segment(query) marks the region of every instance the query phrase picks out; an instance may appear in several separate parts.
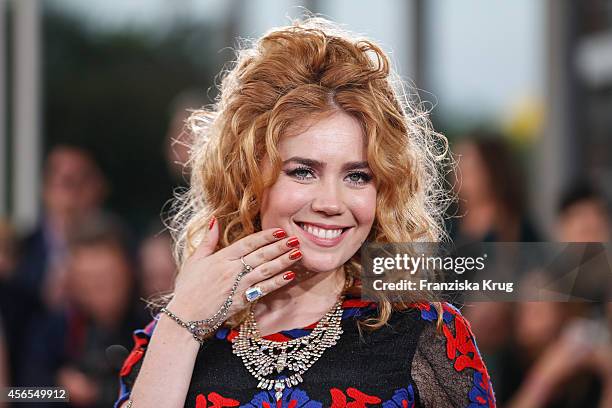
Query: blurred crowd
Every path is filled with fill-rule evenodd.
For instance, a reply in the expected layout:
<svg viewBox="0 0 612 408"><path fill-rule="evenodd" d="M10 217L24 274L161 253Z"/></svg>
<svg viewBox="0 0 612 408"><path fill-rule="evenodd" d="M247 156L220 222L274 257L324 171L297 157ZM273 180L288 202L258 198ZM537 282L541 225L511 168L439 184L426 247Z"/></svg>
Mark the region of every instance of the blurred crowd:
<svg viewBox="0 0 612 408"><path fill-rule="evenodd" d="M499 406L516 408L545 407L612 407L612 345L610 339L612 328L612 303L598 302L474 302L461 309L470 322L481 352L489 370ZM612 226L608 201L600 191L586 180L575 180L559 198L555 224L551 234L543 234L535 226L526 207L528 180L521 170L520 159L502 136L483 132L476 132L462 139L454 148L458 163L454 184L458 199L449 224L450 234L456 244L476 241L491 242L578 242L609 243ZM611 270L608 259L607 274Z"/></svg>
<svg viewBox="0 0 612 408"><path fill-rule="evenodd" d="M109 352L109 346L120 345L129 350L133 345L132 334L135 329L144 327L152 318L146 303L172 291L176 270L170 235L160 220L152 220L150 230L137 233L131 230L127 221L105 208L110 183L94 158L85 148L72 145L59 145L50 149L45 159L41 188L42 204L40 219L35 229L22 238L9 223L0 219L0 386L60 386L69 391L71 407L111 407L118 396L118 371L125 355ZM183 185L188 174L184 171L188 150L182 126L187 115L186 106L200 102L188 93L179 96L171 108L174 114L164 148L169 172L174 176L177 186ZM44 403L36 402L31 406L44 407ZM19 403L26 408L28 403Z"/></svg>
<svg viewBox="0 0 612 408"><path fill-rule="evenodd" d="M145 325L151 318L142 301L171 291L176 271L171 249L171 238L161 225L154 222L149 233L138 238L120 217L105 210L105 201L109 193L109 184L93 157L81 147L62 145L50 149L45 161L42 190L43 206L39 224L34 231L21 239L7 221L0 222L0 385L39 386L61 386L69 390L72 407L110 407L118 394L117 368L107 357L106 349L115 343L130 349L132 331ZM610 343L611 311L607 304L534 302L508 303L479 302L465 305L463 311L470 321L492 378L499 406L517 407L612 407L612 351ZM608 202L596 189L582 181L570 187L560 199L554 236L539 233L528 215L526 191L527 182L509 145L498 135L472 134L460 139L454 149L458 162L454 184L458 198L447 228L456 243L475 241L509 241L610 242L611 223ZM179 185L185 176L184 163L188 142L169 138L167 159ZM175 118L170 133L179 134L185 116ZM175 109L184 113L182 102Z"/></svg>

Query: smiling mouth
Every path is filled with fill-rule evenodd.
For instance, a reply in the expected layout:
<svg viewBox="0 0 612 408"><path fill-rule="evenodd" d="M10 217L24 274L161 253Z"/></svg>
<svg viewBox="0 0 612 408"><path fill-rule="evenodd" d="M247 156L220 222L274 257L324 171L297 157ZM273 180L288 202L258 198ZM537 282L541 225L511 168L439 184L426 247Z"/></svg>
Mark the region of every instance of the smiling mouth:
<svg viewBox="0 0 612 408"><path fill-rule="evenodd" d="M333 240L339 237L351 227L348 227L332 229L324 228L301 222L295 223L303 230L312 235L320 239Z"/></svg>

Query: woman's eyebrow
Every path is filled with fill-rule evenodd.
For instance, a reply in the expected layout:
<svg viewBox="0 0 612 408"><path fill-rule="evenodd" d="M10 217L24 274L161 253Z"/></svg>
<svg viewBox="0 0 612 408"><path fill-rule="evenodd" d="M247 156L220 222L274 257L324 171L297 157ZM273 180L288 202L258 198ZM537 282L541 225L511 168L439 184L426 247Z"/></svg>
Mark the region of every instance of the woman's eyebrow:
<svg viewBox="0 0 612 408"><path fill-rule="evenodd" d="M305 158L297 156L294 156L284 161L283 160L283 165L289 162L295 162L304 165L316 168L321 168L325 166L325 164L319 161L313 159Z"/></svg>
<svg viewBox="0 0 612 408"><path fill-rule="evenodd" d="M317 160L296 156L294 156L284 161L283 160L283 165L289 162L294 162L315 168L325 168L326 164ZM359 169L369 169L368 161L357 161L355 162L348 162L343 165L342 168L343 171Z"/></svg>
<svg viewBox="0 0 612 408"><path fill-rule="evenodd" d="M359 161L357 162L349 162L344 165L343 168L344 171L350 170L361 169L368 169L369 167L368 162L366 161Z"/></svg>

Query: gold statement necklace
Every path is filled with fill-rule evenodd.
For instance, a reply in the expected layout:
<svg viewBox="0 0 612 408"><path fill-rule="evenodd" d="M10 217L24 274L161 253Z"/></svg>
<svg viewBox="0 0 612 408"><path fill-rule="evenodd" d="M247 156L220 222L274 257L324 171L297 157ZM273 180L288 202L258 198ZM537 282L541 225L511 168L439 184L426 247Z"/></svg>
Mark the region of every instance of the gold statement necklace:
<svg viewBox="0 0 612 408"><path fill-rule="evenodd" d="M246 368L259 382L257 387L266 390L275 390L275 396L277 401L281 400L284 388L289 388L303 382L302 376L321 356L325 350L336 344L343 332L341 325L343 296L342 294L335 304L323 317L317 324L311 333L305 336L284 342L276 342L262 338L258 329L252 310L243 324L233 344L233 353L241 358ZM285 370L290 373L284 378L270 378L276 370L277 375Z"/></svg>

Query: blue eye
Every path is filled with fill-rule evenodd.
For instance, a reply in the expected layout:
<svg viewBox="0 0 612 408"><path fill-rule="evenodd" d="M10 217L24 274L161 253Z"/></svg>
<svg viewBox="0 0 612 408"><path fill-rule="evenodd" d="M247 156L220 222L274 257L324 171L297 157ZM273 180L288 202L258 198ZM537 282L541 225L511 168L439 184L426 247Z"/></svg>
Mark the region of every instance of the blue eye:
<svg viewBox="0 0 612 408"><path fill-rule="evenodd" d="M284 171L287 175L294 178L298 180L311 180L316 178L315 173L313 169L309 167L298 167L291 170ZM360 171L356 171L348 174L345 178L350 184L358 186L364 185L369 183L373 178L370 174Z"/></svg>
<svg viewBox="0 0 612 408"><path fill-rule="evenodd" d="M354 172L349 174L348 173L347 178L348 178L350 183L360 185L366 184L372 180L372 176L367 173L363 172Z"/></svg>
<svg viewBox="0 0 612 408"><path fill-rule="evenodd" d="M312 178L314 178L314 176L312 169L311 169L307 167L298 167L298 168L284 172L289 176L294 177L300 180L304 180ZM309 175L313 176L313 177L308 177Z"/></svg>

